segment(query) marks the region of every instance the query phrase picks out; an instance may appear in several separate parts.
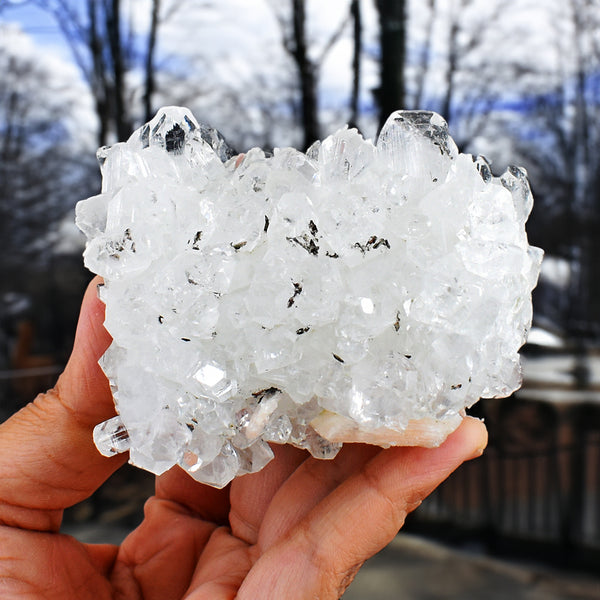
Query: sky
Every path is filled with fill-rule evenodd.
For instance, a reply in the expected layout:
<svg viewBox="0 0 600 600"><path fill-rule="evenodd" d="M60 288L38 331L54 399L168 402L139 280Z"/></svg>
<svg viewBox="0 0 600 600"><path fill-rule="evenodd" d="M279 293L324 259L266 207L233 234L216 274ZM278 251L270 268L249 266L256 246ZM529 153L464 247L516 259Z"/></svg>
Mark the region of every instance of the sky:
<svg viewBox="0 0 600 600"><path fill-rule="evenodd" d="M210 62L224 84L239 83L252 72L252 76L272 78L274 63L282 61L281 52L281 31L274 15L275 0L220 0L215 8L201 11L185 10L185 2L178 3L184 8L175 11L159 32L159 63L172 64L175 59L197 59L200 50L204 59ZM69 63L73 62L72 53L54 19L44 11L25 1L0 12L0 22L15 22L43 51ZM348 21L343 36L328 53L322 65L320 81L321 108L328 110L347 103L349 98L352 54L351 27ZM348 11L348 2L344 0L329 2L307 0L308 27L311 55L316 56L322 52L328 37L345 19ZM362 65L362 104L367 110L374 108L370 90L377 86L378 77L377 64L365 58ZM129 4L124 0L125 14L132 10L136 31L144 36L149 26L149 0L134 0ZM372 1L362 2L364 42L368 48L376 42L377 19ZM195 31L194 40L182 40L182 31ZM198 0L190 0L188 6L192 7L204 4Z"/></svg>
<svg viewBox="0 0 600 600"><path fill-rule="evenodd" d="M252 145L268 141L264 138L252 143L252 135L264 127L264 111L285 111L284 97L290 98L289 88L294 66L281 47L281 31L274 12L288 3L277 0L163 0L162 8L178 7L159 30L158 65L183 72L188 79L172 77L155 98L157 105L173 103L173 98L191 107L198 118L222 130L228 138L243 125L235 116L235 102L245 103L244 120L256 119L245 139ZM566 63L559 69L555 66L567 56L559 44L547 42L553 36L568 40L568 30L559 36L554 34L569 21L556 12L566 10L560 0L547 0L542 11L538 0L509 0L505 3L482 0L469 0L460 18L460 44L467 45L479 35L476 49L464 59L462 90L481 88L496 96L495 101L502 110L519 111L523 90L527 88L538 94L540 82L533 77L530 84L514 86L506 74L486 80L477 76L482 66L494 61L500 74L504 69L509 75L512 63L531 61L538 73L564 72ZM320 71L319 86L324 135L333 132L347 120L351 86L352 37L349 22L343 35L328 53ZM44 53L72 66L73 58L56 22L46 13L25 0L15 8L0 10L0 20L17 22L22 29ZM378 44L378 22L373 0L362 0L364 51L362 60L361 105L363 116L361 126L367 138L375 135L374 104L372 90L378 86L379 74L376 59ZM439 95L445 84L448 30L458 3L452 0L438 0L430 57L435 67L428 72L425 88L429 108L439 109ZM349 0L307 0L307 28L312 56L319 56L328 37L347 16ZM409 0L409 56L415 61L424 42L428 3L423 0ZM122 0L125 14L132 14L137 34L144 36L149 26L150 0ZM489 156L500 155L498 163L505 164L507 153L501 144L482 138L477 150ZM296 145L302 141L284 132L291 124L283 118L275 138L277 144ZM410 81L416 70L408 65L407 74ZM140 71L131 76L141 81ZM491 70L485 67L486 78ZM279 123L279 114L272 122Z"/></svg>
<svg viewBox="0 0 600 600"><path fill-rule="evenodd" d="M214 67L205 71L213 79L218 72L219 81L230 86L243 81L247 76L272 78L274 67L281 64L281 31L274 15L275 9L288 3L278 0L163 0L162 8L179 7L160 29L158 49L163 64L173 63L175 57L198 60L199 55ZM486 0L473 0L466 3L461 19L461 43L468 44L471 31L485 31L483 46L473 56L472 70L476 70L483 54L502 65L517 60L519 55L528 56L547 71L556 70L556 62L561 58L561 47L547 42L549 33L569 20L552 10L540 10L539 0L509 0L502 11L497 8L503 4ZM349 22L343 36L327 55L322 67L320 81L321 103L326 110L341 106L349 100L352 53L351 26ZM72 55L55 21L45 12L25 0L13 8L0 9L0 21L15 21L44 51L53 53L67 62L72 62ZM307 0L308 30L311 51L314 56L321 52L328 37L347 16L349 0ZM369 57L378 52L378 22L373 0L363 0L361 4L365 52L362 62L362 85L361 102L364 109L373 109L372 89L378 85L378 65ZM433 33L435 41L430 58L441 67L430 71L426 91L431 97L443 86L447 31L457 5L454 0L438 0ZM416 57L423 42L428 3L423 0L409 0L409 56ZM137 33L144 35L149 27L150 0L122 0L125 14L132 14ZM553 0L548 4L564 12L560 2ZM506 39L519 39L519 43L506 43Z"/></svg>
<svg viewBox="0 0 600 600"><path fill-rule="evenodd" d="M203 81L195 81L196 90L190 90L190 100L204 111L196 117L221 130L229 141L241 150L263 144L249 135L241 141L232 139L240 123L232 113L232 107L223 108L225 91L236 90L238 95L249 94L248 103L269 95L276 103L281 79L292 66L281 47L281 32L270 3L278 0L221 0L214 10L191 11L177 10L160 30L158 64L172 67L174 63L190 61L196 65L196 79L205 77L214 90L213 95L203 88ZM37 92L43 95L55 94L58 102L62 96L65 106L75 98L75 108L71 102L65 119L73 134L74 142L84 155L92 157L96 149L96 117L91 96L59 27L51 16L26 1L16 7L0 9L0 45L25 58L32 57L51 74L49 79L57 84L48 87L40 83ZM320 80L321 102L324 122L323 135L329 134L344 124L343 117L334 115L338 122L327 121L327 113L337 106L347 107L350 91L352 48L350 39L351 29L347 25L344 38L332 48L323 64ZM313 53L320 53L331 30L344 20L348 5L347 0L326 3L308 0L308 29ZM131 0L137 33L145 35L149 25L149 0ZM376 85L378 76L375 62L364 59L363 64L363 103L372 102L370 91ZM376 18L369 0L364 3L365 43L373 43L376 38ZM277 145L296 145L301 143L297 128L286 129L289 119L281 124L275 138ZM186 83L174 81L173 88L156 94L155 105L174 103L169 94ZM61 239L73 239L79 244L77 235L69 236L61 229ZM255 82L260 77L267 83L263 91ZM198 6L205 0L188 0L190 4ZM255 131L265 128L259 118ZM204 94L199 103L194 94ZM141 78L141 73L133 73L132 78ZM163 0L163 6L169 6L169 0ZM70 232L72 219L67 217ZM248 111L241 119L253 115ZM126 10L128 0L122 0ZM186 96L178 89L181 98Z"/></svg>
<svg viewBox="0 0 600 600"><path fill-rule="evenodd" d="M19 5L14 8L7 8L0 12L0 21L11 22L18 23L23 32L32 37L36 45L55 54L67 62L71 62L71 53L65 42L59 27L53 19L44 11L31 4L22 1Z"/></svg>

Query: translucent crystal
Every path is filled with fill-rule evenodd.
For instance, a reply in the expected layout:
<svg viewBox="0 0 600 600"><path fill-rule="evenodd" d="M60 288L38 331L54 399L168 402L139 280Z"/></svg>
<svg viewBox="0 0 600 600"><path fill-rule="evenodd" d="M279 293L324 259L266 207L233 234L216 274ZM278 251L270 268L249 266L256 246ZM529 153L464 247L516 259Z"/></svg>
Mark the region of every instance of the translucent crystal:
<svg viewBox="0 0 600 600"><path fill-rule="evenodd" d="M319 458L333 458L343 442L358 441L380 444L437 445L458 425L465 408L482 398L509 394L520 385L519 351L531 323L531 291L536 283L543 252L529 246L524 225L533 203L525 171L514 166L495 178L485 158L460 155L441 116L425 111L392 113L375 144L348 127L313 145L306 155L292 148L276 149L271 157L255 147L236 159L219 132L197 122L187 109L169 106L124 142L98 152L103 179L102 193L77 204L77 223L88 239L84 263L106 280L100 296L106 305L105 325L114 340L100 362L110 381L118 416L97 427L93 439L106 456L129 450L131 462L159 474L177 464L198 480L221 488L238 475L259 471L273 456L269 443L291 443Z"/></svg>
<svg viewBox="0 0 600 600"><path fill-rule="evenodd" d="M97 425L94 429L93 436L95 444L101 454L108 457L128 451L131 445L128 432L119 416L116 416Z"/></svg>
<svg viewBox="0 0 600 600"><path fill-rule="evenodd" d="M218 488L222 488L233 479L237 475L248 472L244 468L245 465L240 463L240 458L239 453L230 442L225 442L222 447L220 453L210 462L195 469L188 469L188 473L198 480Z"/></svg>

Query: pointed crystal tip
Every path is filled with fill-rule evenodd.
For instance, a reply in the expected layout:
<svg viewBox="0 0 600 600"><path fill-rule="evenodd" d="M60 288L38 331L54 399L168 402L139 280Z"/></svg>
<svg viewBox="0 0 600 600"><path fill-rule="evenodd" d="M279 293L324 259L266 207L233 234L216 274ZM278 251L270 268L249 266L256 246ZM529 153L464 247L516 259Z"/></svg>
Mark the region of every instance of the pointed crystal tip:
<svg viewBox="0 0 600 600"><path fill-rule="evenodd" d="M94 442L99 452L104 456L109 457L128 451L130 448L131 444L128 432L119 416L118 415L97 425L94 429L93 436Z"/></svg>
<svg viewBox="0 0 600 600"><path fill-rule="evenodd" d="M160 109L152 120L147 123L132 135L132 138L139 138L144 149L150 146L157 146L163 148L172 155L182 154L186 143L192 138L200 138L210 146L223 163L236 154L236 153L227 143L221 134L216 130L204 124L199 124L189 109L176 106L168 106Z"/></svg>

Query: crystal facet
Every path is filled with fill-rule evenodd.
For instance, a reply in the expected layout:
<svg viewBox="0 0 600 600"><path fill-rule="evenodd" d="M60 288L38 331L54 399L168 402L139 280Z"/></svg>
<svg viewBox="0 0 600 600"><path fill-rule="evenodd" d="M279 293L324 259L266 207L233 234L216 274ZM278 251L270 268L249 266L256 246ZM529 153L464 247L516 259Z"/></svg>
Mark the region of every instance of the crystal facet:
<svg viewBox="0 0 600 600"><path fill-rule="evenodd" d="M118 415L97 425L94 429L93 436L95 445L103 456L109 457L121 453L128 451L131 447L129 434L120 417Z"/></svg>
<svg viewBox="0 0 600 600"><path fill-rule="evenodd" d="M130 450L130 461L159 474L177 463L196 479L221 488L236 476L261 469L273 455L267 442L295 444L320 458L332 458L345 441L364 441L383 445L437 445L460 423L464 409L483 397L508 395L520 385L519 352L531 323L531 291L536 282L543 252L528 245L524 224L533 204L524 170L513 167L497 179L484 158L460 154L439 114L422 111L393 113L374 145L352 129L343 129L302 153L292 148L276 149L271 157L256 148L235 159L219 133L197 122L187 108L164 108L126 142L102 150L103 193L78 203L77 222L88 238L84 263L106 280L100 295L106 306L106 326L114 340L100 362L111 383L118 416L97 427L94 438L103 455Z"/></svg>

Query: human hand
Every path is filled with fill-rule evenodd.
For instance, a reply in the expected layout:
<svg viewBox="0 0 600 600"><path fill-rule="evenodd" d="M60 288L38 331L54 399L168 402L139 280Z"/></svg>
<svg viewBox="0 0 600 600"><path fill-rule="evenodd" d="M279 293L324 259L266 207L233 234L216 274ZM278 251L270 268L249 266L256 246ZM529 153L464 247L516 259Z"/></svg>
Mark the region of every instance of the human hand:
<svg viewBox="0 0 600 600"><path fill-rule="evenodd" d="M261 472L236 479L226 489L218 490L199 484L177 466L156 479L156 494L146 502L144 521L119 546L83 544L59 532L63 510L89 497L125 460L122 454L108 459L98 453L92 441L92 427L115 414L109 386L96 361L111 341L103 326L104 305L97 299L95 280L84 297L73 353L55 388L44 394L0 426L0 598L159 600L284 599L338 599L365 560L384 547L400 529L407 514L464 461L480 455L488 439L483 423L468 417L440 448L382 448L349 443L333 461L317 460L290 446L274 446L275 458Z"/></svg>

